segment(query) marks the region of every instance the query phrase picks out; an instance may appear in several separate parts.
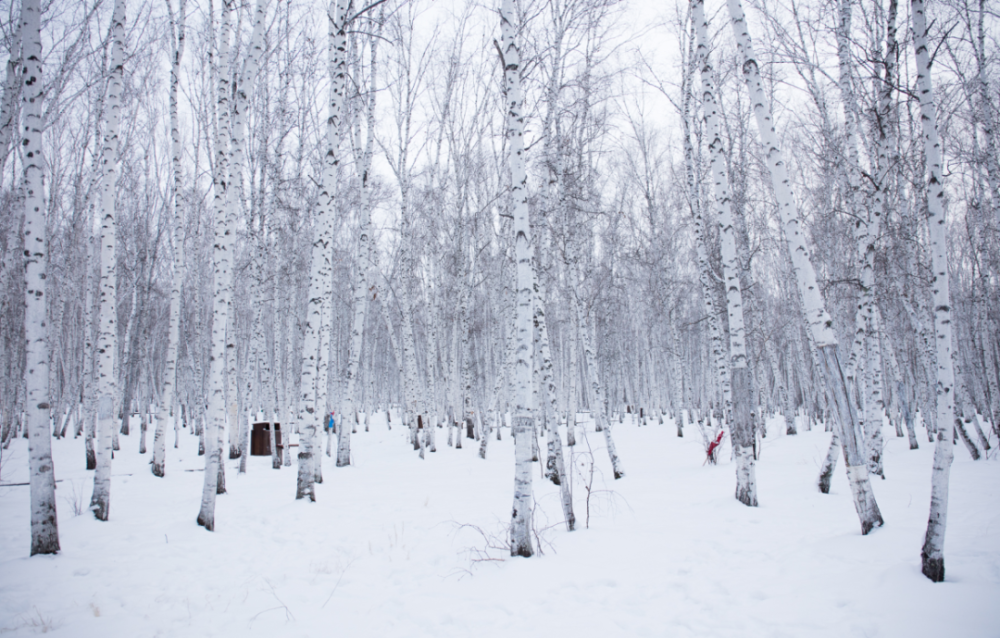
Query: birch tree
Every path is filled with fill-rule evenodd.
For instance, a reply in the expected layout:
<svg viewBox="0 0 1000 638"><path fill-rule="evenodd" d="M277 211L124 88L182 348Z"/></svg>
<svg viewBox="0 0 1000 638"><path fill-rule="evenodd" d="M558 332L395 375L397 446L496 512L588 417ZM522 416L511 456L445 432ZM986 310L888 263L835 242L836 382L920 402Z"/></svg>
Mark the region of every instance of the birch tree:
<svg viewBox="0 0 1000 638"><path fill-rule="evenodd" d="M116 0L112 16L113 47L105 108L106 122L101 164L102 179L101 188L101 239L100 322L98 346L97 422L98 426L97 465L90 508L98 520L107 521L109 516L111 467L114 430L114 407L116 391L115 357L118 347L117 340L116 277L115 273L116 255L116 214L115 207L119 137L124 50L125 0Z"/></svg>
<svg viewBox="0 0 1000 638"><path fill-rule="evenodd" d="M25 305L24 318L26 363L25 370L26 413L29 443L31 554L54 554L60 550L55 497L55 480L51 448L51 432L49 426L49 355L46 305L48 301L46 279L49 263L44 194L44 177L45 159L42 152L42 109L44 94L40 24L41 8L39 0L23 0L20 17L20 32L23 38L22 133L21 139L24 167L24 211Z"/></svg>
<svg viewBox="0 0 1000 638"><path fill-rule="evenodd" d="M930 57L928 47L928 28L923 0L911 0L911 12L917 73L917 88L920 101L920 112L927 171L927 191L928 221L933 274L932 287L934 314L936 366L935 370L937 402L935 444L929 521L921 554L922 562L922 573L934 582L943 582L945 574L943 548L947 517L950 466L954 457L953 432L957 422L954 401L955 381L952 358L952 320L947 249L947 232L945 212L943 204L944 193L941 144L938 137L933 85L930 73Z"/></svg>
<svg viewBox="0 0 1000 638"><path fill-rule="evenodd" d="M747 356L739 262L737 258L734 222L730 201L729 178L726 168L713 77L713 71L709 58L709 46L703 0L692 0L692 15L697 35L697 62L701 72L704 114L708 124L710 157L716 212L719 219L729 329L730 375L732 402L725 407L731 422L732 438L737 466L736 498L749 507L757 505L754 453L754 431L751 414L752 396L750 385L750 371Z"/></svg>
<svg viewBox="0 0 1000 638"><path fill-rule="evenodd" d="M515 466L514 497L511 530L511 556L531 557L534 553L532 538L532 511L533 505L531 463L534 420L531 411L532 348L531 329L533 274L531 251L527 185L524 152L524 130L523 99L521 87L521 56L517 38L517 20L513 0L501 0L500 21L502 41L500 47L504 78L506 121L510 178L510 198L514 221L516 273L516 314L515 406L512 424L515 438Z"/></svg>
<svg viewBox="0 0 1000 638"><path fill-rule="evenodd" d="M354 127L354 144L360 180L360 195L358 207L359 230L355 264L356 271L353 295L354 306L351 333L351 346L346 378L347 384L341 415L343 424L355 418L358 410L358 395L357 379L360 369L363 334L367 313L370 290L368 283L370 236L371 189L369 183L373 153L377 80L377 52L378 34L370 39L370 84L367 100L365 145L361 146L360 123ZM338 433L338 442L336 464L339 468L350 464L350 441L351 427L341 427Z"/></svg>
<svg viewBox="0 0 1000 638"><path fill-rule="evenodd" d="M720 317L716 309L716 302L712 282L713 272L710 264L707 243L707 231L701 198L700 171L696 168L695 151L691 128L693 117L691 104L693 100L693 76L698 63L694 53L695 32L696 27L692 19L692 28L682 86L682 108L683 142L688 204L693 218L698 276L702 294L702 299L710 331L710 349L715 370L714 375L722 391L723 403L727 405L732 403L731 386L729 372L729 362L724 354L720 324ZM706 449L710 443L708 435L702 431ZM679 413L675 418L682 418Z"/></svg>
<svg viewBox="0 0 1000 638"><path fill-rule="evenodd" d="M185 41L185 22L186 0L180 0L176 22L172 9L172 0L167 0L172 47L169 98L173 183L173 225L174 269L170 297L168 338L161 404L158 409L153 449L152 474L161 477L165 475L166 432L168 420L179 418L174 413L174 401L176 385L176 369L180 322L181 291L184 279L184 238L183 217L184 207L181 193L183 189L181 161L182 149L179 127L178 104L179 76Z"/></svg>
<svg viewBox="0 0 1000 638"><path fill-rule="evenodd" d="M850 397L839 359L837 339L833 330L833 322L825 307L800 222L789 175L774 127L769 104L760 75L756 56L740 0L727 0L734 35L742 62L743 75L749 90L761 143L764 148L785 236L808 323L819 352L829 393L837 413L838 435L842 443L855 507L864 535L884 523L871 489L866 460L857 439L857 413Z"/></svg>
<svg viewBox="0 0 1000 638"><path fill-rule="evenodd" d="M11 43L10 55L5 67L5 76L0 97L0 175L2 175L7 158L11 151L10 142L17 127L18 99L21 94L22 82L18 76L22 63L22 20L18 20Z"/></svg>
<svg viewBox="0 0 1000 638"><path fill-rule="evenodd" d="M326 151L323 162L323 183L312 246L306 329L304 338L299 409L300 431L296 499L306 498L315 502L315 484L317 476L317 466L321 463L322 455L315 440L323 415L316 413L321 407L317 401L317 356L327 356L326 352L320 353L321 330L325 329L323 318L323 306L331 291L331 247L341 123L346 75L346 20L347 6L345 0L332 0L328 8L329 29L328 36L329 60L332 82L326 131ZM342 414L341 421L344 427L350 427Z"/></svg>
<svg viewBox="0 0 1000 638"><path fill-rule="evenodd" d="M209 382L209 399L204 431L205 455L205 471L201 507L196 521L208 531L214 531L215 503L222 460L221 434L225 427L225 397L226 331L232 288L233 247L234 229L230 223L227 201L229 182L230 111L229 98L231 90L228 71L217 74L217 114L215 160L213 180L214 220L212 319ZM223 0L218 47L218 58L224 64L229 62L232 0Z"/></svg>
<svg viewBox="0 0 1000 638"><path fill-rule="evenodd" d="M575 528L575 515L565 465L559 428L556 389L553 377L553 366L549 343L549 335L544 305L544 287L539 285L536 277L534 284L534 316L535 328L538 334L541 381L545 391L545 396L541 398L541 405L537 406L543 423L545 423L548 437L547 446L548 450L547 471L551 481L560 487L560 500L567 529L572 532ZM483 440L488 439L488 433L483 433Z"/></svg>
<svg viewBox="0 0 1000 638"><path fill-rule="evenodd" d="M854 369L856 356L867 356L864 374L867 414L858 416L864 420L868 467L871 472L884 478L881 456L882 446L882 402L880 376L876 369L880 370L882 365L878 347L878 336L874 331L873 311L874 299L874 269L875 243L879 230L884 195L881 189L888 171L888 142L883 134L879 153L885 157L880 166L887 171L877 185L874 205L868 211L861 203L861 189L860 182L862 170L858 149L858 107L854 89L853 64L850 50L852 15L852 0L840 0L837 36L840 87L844 109L847 157L844 169L846 174L848 201L854 215L861 275L861 294L858 302L855 337L849 368ZM855 377L860 390L860 377L848 374ZM882 84L882 91L887 90L887 84Z"/></svg>

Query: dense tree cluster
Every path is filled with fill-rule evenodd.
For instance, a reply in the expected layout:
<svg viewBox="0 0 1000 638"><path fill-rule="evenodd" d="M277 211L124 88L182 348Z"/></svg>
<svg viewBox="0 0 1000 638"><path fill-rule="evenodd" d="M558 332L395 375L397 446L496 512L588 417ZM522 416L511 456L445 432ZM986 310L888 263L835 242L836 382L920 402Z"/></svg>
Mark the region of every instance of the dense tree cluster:
<svg viewBox="0 0 1000 638"><path fill-rule="evenodd" d="M642 24L633 5L611 0L505 0L501 7L424 1L350 2L167 0L151 3L8 0L0 9L0 52L8 57L0 113L0 419L4 446L15 436L86 436L87 466L97 470L92 508L107 520L110 458L134 413L155 430L152 470L163 477L169 440L197 434L209 461L199 523L213 529L215 494L225 492L223 454L246 459L251 421L277 422L299 433L298 497L314 498L327 414L338 414L337 467L350 464L350 433L374 411L393 407L421 456L438 449L434 431L446 427L449 446L477 437L482 455L499 428L548 433L549 476L560 481L563 442L574 445L577 413L588 410L604 435L617 478L625 474L611 435L617 413L693 426L708 446L725 422L733 438L740 501L757 504L753 468L766 415L781 414L788 434L821 424L835 433L819 485L825 491L842 447L864 533L883 523L867 481L893 474L881 461L883 414L912 448L936 438L945 491L953 435L977 458L1000 419L1000 49L998 19L984 0L950 0L876 3L767 0L675 3L658 23ZM530 556L530 475L518 473L513 552ZM941 545L929 527L924 573L942 580ZM540 454L520 435L517 458ZM54 532L32 552L59 549ZM270 427L275 469L292 460L280 456Z"/></svg>

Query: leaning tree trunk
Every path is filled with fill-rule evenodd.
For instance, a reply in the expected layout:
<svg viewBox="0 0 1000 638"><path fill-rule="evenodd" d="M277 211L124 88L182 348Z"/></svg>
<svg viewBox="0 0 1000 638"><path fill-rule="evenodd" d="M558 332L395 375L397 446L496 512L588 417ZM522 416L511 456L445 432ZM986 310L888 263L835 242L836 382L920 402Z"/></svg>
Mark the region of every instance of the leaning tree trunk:
<svg viewBox="0 0 1000 638"><path fill-rule="evenodd" d="M736 498L747 506L757 506L754 454L754 432L752 420L752 401L750 369L746 350L743 305L740 277L740 265L737 257L734 222L730 201L729 184L711 64L703 0L693 0L692 6L697 35L697 58L701 73L703 96L703 109L709 128L709 149L716 209L720 226L720 235L729 327L730 372L732 392L732 404L725 407L731 425L737 477Z"/></svg>
<svg viewBox="0 0 1000 638"><path fill-rule="evenodd" d="M26 398L25 406L29 441L31 555L57 553L60 549L56 508L54 471L51 450L51 432L49 426L49 360L46 312L47 297L46 274L48 262L44 193L44 159L42 153L42 103L44 96L44 85L42 81L42 49L40 31L41 8L38 0L23 0L19 26L24 38L23 130L22 147L24 166L24 206L25 306L24 322L26 350L25 380ZM119 23L125 21L123 8L116 2L115 15Z"/></svg>
<svg viewBox="0 0 1000 638"><path fill-rule="evenodd" d="M922 552L922 573L935 582L942 582L945 574L943 550L947 513L950 467L954 456L953 443L953 425L955 421L954 398L954 374L952 360L952 338L946 220L943 206L942 155L936 125L936 116L927 39L927 27L923 0L912 0L911 4L918 87L927 171L928 221L933 274L932 285L937 363L936 370L937 392L937 427L932 478L932 490L929 520Z"/></svg>
<svg viewBox="0 0 1000 638"><path fill-rule="evenodd" d="M117 171L124 49L124 35L125 11L124 0L116 0L112 20L113 45L110 76L106 101L106 123L102 159L100 321L98 343L97 428L97 465L90 508L98 520L107 521L109 516L111 471L114 419L115 378L114 363L117 341L116 280L115 272L116 244L115 187Z"/></svg>
<svg viewBox="0 0 1000 638"><path fill-rule="evenodd" d="M808 322L818 349L830 395L839 414L838 425L855 506L864 535L884 523L872 492L866 462L855 433L857 417L848 395L847 384L842 372L832 320L826 310L802 231L788 173L773 124L770 103L765 94L746 20L740 0L727 0L734 34L741 59L744 78L747 83L761 141L765 151L785 235Z"/></svg>
<svg viewBox="0 0 1000 638"><path fill-rule="evenodd" d="M511 179L511 207L514 217L516 274L516 361L515 365L516 395L513 423L515 442L515 473L511 536L511 556L531 557L534 553L531 535L533 502L531 468L531 458L534 423L531 409L532 349L531 330L533 273L530 238L531 230L529 218L524 150L524 131L523 100L521 87L520 50L515 38L517 16L515 12L513 0L501 0L500 19L502 36L501 55L503 63L508 147L508 160Z"/></svg>
<svg viewBox="0 0 1000 638"><path fill-rule="evenodd" d="M177 417L174 413L174 398L176 386L176 364L179 335L181 292L183 283L184 269L183 204L181 193L183 187L181 163L182 149L179 130L178 97L180 66L185 40L185 0L180 0L176 28L172 11L170 15L170 28L173 53L171 61L170 92L169 98L171 135L174 208L173 230L174 268L170 298L167 354L163 382L162 402L158 410L154 435L152 473L162 478L165 474L166 431L168 419Z"/></svg>

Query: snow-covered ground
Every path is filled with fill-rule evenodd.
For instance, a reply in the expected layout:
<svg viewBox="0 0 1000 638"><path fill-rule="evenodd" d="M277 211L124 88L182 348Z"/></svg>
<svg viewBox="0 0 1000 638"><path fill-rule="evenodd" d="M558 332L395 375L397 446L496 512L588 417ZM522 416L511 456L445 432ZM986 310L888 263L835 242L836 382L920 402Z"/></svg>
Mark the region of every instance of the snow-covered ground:
<svg viewBox="0 0 1000 638"><path fill-rule="evenodd" d="M928 512L932 447L924 440L916 452L886 429L886 480L873 484L887 526L862 537L840 461L830 496L818 493L814 482L830 436L819 430L765 440L757 471L760 508L746 508L733 498L735 480L727 444L719 466L704 466L700 437L692 428L679 440L672 425L616 425L614 435L627 477L613 481L602 437L591 432L577 447L573 487L580 530L568 534L562 525L556 488L535 473L536 524L544 555L516 560L489 546L503 541L512 501L514 447L506 429L503 442L491 441L488 461L479 460L473 440L460 450L447 447L445 430L438 430L438 452L421 461L405 442L405 431L375 417L371 432L353 436L354 467L337 469L327 456L316 503L294 502L295 466L272 471L269 458L251 457L247 475L238 476L235 461L227 461L227 495L218 497L215 534L196 526L204 466L194 437L183 431L180 451L168 446L167 478L157 479L148 472L149 455L138 455L138 433L124 438L114 461L110 522L98 522L87 513L93 474L84 470L83 440L54 441L61 554L29 558L28 487L0 487L0 634L80 637L211 636L498 636L663 636L1000 637L1000 465L995 459L973 462L963 448L956 449L945 551L947 582L935 585L921 575L919 555ZM0 484L26 481L27 441L19 439L3 454ZM591 465L587 440L595 459L587 525L587 483Z"/></svg>

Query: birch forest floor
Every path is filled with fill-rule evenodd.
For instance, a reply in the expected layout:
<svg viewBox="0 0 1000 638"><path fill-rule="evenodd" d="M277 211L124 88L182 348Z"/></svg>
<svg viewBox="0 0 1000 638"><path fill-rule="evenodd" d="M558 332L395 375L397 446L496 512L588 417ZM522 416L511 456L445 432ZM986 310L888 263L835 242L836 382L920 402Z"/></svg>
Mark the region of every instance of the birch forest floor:
<svg viewBox="0 0 1000 638"><path fill-rule="evenodd" d="M26 486L0 486L0 634L80 637L229 636L550 636L1000 637L1000 464L994 459L974 462L960 445L953 468L945 554L947 582L935 585L921 575L919 555L928 513L932 448L924 436L917 452L886 428L885 479L873 486L887 526L862 537L840 459L830 496L818 493L814 483L830 437L820 430L764 439L757 475L761 506L748 509L733 498L735 479L726 444L718 466L704 466L701 439L692 426L678 439L673 426L618 424L613 433L627 476L614 482L601 435L590 431L577 447L573 487L580 530L569 534L562 527L557 488L535 474L536 524L544 556L513 560L501 548L512 501L513 445L506 428L501 442L491 440L488 461L479 460L473 440L460 451L446 446L446 430L438 430L438 451L422 461L405 443L405 431L375 417L370 432L353 436L354 466L338 469L326 456L316 503L294 502L295 466L272 471L269 457L251 457L247 475L236 475L237 461L226 461L228 495L218 497L215 534L195 525L203 476L196 438L183 431L179 450L168 447L167 478L158 480L148 471L149 454L138 455L138 434L123 438L114 462L110 522L98 522L87 512L93 475L83 469L83 439L54 441L61 554L29 558L28 490ZM27 481L27 441L18 439L3 453L0 484ZM594 458L587 527L587 489L591 467L588 440Z"/></svg>

